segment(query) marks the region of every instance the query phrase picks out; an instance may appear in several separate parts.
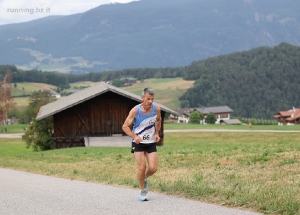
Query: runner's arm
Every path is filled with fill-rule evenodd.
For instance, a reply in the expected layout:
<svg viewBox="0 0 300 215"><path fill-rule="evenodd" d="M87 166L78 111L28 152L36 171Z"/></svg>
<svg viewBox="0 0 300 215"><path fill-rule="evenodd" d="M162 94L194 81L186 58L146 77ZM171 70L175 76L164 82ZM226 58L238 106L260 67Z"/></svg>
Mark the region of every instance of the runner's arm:
<svg viewBox="0 0 300 215"><path fill-rule="evenodd" d="M133 108L132 108L122 127L122 130L129 136L133 138L135 143L137 143L137 144L141 142L141 138L135 134L131 131L131 127L133 123L134 119L136 116L137 112L137 108L135 107Z"/></svg>
<svg viewBox="0 0 300 215"><path fill-rule="evenodd" d="M156 142L159 142L160 140L159 134L161 127L161 111L159 106L156 106L156 112L157 116L155 124L155 138Z"/></svg>

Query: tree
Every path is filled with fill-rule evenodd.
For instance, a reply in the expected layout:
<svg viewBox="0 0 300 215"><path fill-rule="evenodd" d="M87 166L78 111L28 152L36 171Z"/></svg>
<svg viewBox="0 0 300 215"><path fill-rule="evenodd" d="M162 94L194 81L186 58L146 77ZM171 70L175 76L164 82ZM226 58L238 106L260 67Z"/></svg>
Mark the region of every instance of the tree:
<svg viewBox="0 0 300 215"><path fill-rule="evenodd" d="M112 85L118 87L124 86L124 81L119 79L116 79L112 81Z"/></svg>
<svg viewBox="0 0 300 215"><path fill-rule="evenodd" d="M186 108L190 107L189 100L182 100L180 106L181 104L181 108Z"/></svg>
<svg viewBox="0 0 300 215"><path fill-rule="evenodd" d="M29 104L24 111L24 118L26 123L30 122L35 117L38 112L38 111L41 106L53 101L54 101L54 99L49 91L44 91L40 92L36 91L32 93L32 94L29 98Z"/></svg>
<svg viewBox="0 0 300 215"><path fill-rule="evenodd" d="M6 129L6 124L7 116L10 110L14 108L16 104L13 100L11 94L11 86L10 84L12 79L12 75L11 72L7 72L4 77L4 79L1 83L0 81L0 122L2 122L4 123L5 131Z"/></svg>
<svg viewBox="0 0 300 215"><path fill-rule="evenodd" d="M45 105L55 100L51 95L52 94L48 91L44 91L40 92L35 92L31 95L30 100L30 102L27 108L27 112L28 110L30 115L31 114L33 113L33 117L31 125L29 128L22 137L22 141L23 140L26 142L27 148L32 147L34 151L44 150L48 150L53 148L52 138L53 132L53 120L51 116L39 121L36 121L35 118L41 106Z"/></svg>
<svg viewBox="0 0 300 215"><path fill-rule="evenodd" d="M201 119L203 115L200 111L196 110L197 111L194 111L190 114L189 119L189 123L194 124L198 124L200 123L200 119Z"/></svg>
<svg viewBox="0 0 300 215"><path fill-rule="evenodd" d="M215 115L214 113L210 112L207 116L205 120L207 124L215 124L216 120Z"/></svg>

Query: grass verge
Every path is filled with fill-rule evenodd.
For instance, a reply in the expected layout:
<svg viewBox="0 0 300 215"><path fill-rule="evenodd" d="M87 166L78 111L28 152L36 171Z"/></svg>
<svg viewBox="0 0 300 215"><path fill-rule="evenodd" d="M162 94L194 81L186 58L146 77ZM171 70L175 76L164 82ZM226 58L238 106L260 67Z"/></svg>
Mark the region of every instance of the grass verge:
<svg viewBox="0 0 300 215"><path fill-rule="evenodd" d="M199 124L195 124L175 123L165 123L164 125L164 129L168 130L185 129L215 129L222 130L220 129L231 130L245 130L249 131L249 129L248 125L233 125L213 124L205 124L207 125ZM275 125L253 125L252 130L255 131L255 130L260 131L266 130L285 131L300 131L300 125L290 125L292 126L285 125L281 126Z"/></svg>
<svg viewBox="0 0 300 215"><path fill-rule="evenodd" d="M5 131L5 129L4 125L0 125L0 134L11 134L24 133L28 127L30 125L24 124L13 124L11 125L6 125L7 131Z"/></svg>

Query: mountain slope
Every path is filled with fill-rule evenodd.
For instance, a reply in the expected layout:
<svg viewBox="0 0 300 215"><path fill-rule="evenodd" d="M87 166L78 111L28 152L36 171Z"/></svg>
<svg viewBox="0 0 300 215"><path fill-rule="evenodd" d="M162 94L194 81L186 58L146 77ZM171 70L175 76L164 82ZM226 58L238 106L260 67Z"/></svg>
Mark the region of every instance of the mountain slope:
<svg viewBox="0 0 300 215"><path fill-rule="evenodd" d="M192 62L214 56L250 49L261 46L273 46L283 42L299 45L300 27L300 15L298 11L300 7L300 2L296 0L267 0L263 1L255 0L233 0L229 3L225 1L213 0L180 0L174 1L143 0L126 4L117 4L103 5L83 13L70 16L56 17L43 20L43 29L39 21L9 26L0 26L0 64L26 64L35 59L27 53L21 50L25 48L39 51L57 58L81 56L90 62L101 62L101 66L94 67L95 71L113 70L127 68L150 67L165 67L184 66ZM35 40L26 40L25 37L31 37ZM93 69L86 68L88 72ZM17 39L21 35L22 39Z"/></svg>

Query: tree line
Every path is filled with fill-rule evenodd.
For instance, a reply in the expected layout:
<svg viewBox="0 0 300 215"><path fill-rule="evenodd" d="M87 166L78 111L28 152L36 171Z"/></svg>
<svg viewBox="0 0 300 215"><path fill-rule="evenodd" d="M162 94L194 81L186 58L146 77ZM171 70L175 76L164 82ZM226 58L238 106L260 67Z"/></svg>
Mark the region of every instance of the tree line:
<svg viewBox="0 0 300 215"><path fill-rule="evenodd" d="M57 86L83 81L90 81L94 82L105 81L110 81L123 78L124 77L133 77L139 80L143 80L151 78L172 78L181 77L184 71L184 67L170 68L142 68L126 69L114 71L98 72L94 72L83 74L78 75L72 74L67 74L49 71L43 71L34 69L32 70L22 70L13 65L0 65L0 78L8 71L12 72L13 76L12 82L30 82L45 83Z"/></svg>

